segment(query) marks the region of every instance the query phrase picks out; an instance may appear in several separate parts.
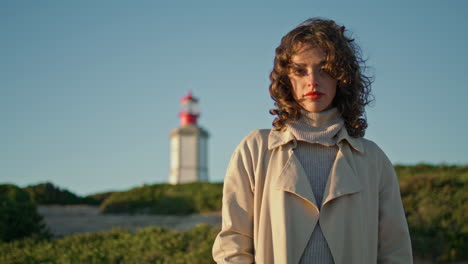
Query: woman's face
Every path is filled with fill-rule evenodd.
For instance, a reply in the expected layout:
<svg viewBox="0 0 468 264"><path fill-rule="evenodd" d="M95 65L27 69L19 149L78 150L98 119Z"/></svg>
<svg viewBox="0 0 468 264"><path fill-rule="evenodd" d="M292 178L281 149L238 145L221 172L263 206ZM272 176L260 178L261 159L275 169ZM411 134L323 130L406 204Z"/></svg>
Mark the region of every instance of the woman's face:
<svg viewBox="0 0 468 264"><path fill-rule="evenodd" d="M291 61L291 65L288 76L292 85L292 93L295 100L300 105L306 110L310 112L321 112L332 107L332 103L336 93L337 80L331 77L324 69L326 62L326 55L321 48L317 48L313 47L309 44L303 44L295 55L292 56Z"/></svg>

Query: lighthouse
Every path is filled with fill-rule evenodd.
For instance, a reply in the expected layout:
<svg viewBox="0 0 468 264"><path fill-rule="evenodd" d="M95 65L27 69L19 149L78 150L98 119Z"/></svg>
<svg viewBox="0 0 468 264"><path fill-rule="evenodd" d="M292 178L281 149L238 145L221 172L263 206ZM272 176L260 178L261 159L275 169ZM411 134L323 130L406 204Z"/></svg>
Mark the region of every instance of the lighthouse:
<svg viewBox="0 0 468 264"><path fill-rule="evenodd" d="M180 99L181 107L179 113L180 127L173 129L170 134L170 167L169 184L175 184L186 183L198 181L208 181L207 152L207 143L209 135L207 131L197 125L197 120L200 115L197 98L193 97L190 91L188 94Z"/></svg>

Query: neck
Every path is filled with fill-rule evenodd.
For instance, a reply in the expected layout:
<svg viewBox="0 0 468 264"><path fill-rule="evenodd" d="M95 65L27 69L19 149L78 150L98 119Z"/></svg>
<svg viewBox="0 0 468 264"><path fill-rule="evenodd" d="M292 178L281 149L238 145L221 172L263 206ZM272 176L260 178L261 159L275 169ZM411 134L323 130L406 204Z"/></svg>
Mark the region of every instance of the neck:
<svg viewBox="0 0 468 264"><path fill-rule="evenodd" d="M325 111L319 112L310 112L303 110L301 112L301 116L298 120L287 122L287 127L298 140L330 146L336 144L336 136L343 126L344 122L337 109L336 108L332 108Z"/></svg>
<svg viewBox="0 0 468 264"><path fill-rule="evenodd" d="M325 126L331 122L335 122L337 120L335 119L340 119L340 116L338 112L337 108L330 108L330 109L320 112L309 112L305 110L301 110L301 114L300 121L305 122L309 125L313 127L320 127Z"/></svg>

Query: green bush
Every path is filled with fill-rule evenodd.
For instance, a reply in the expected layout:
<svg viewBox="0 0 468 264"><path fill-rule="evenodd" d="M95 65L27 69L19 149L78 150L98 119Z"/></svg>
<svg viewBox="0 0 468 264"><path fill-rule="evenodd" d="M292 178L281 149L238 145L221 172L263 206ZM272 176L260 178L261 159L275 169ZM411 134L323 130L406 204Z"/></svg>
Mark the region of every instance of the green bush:
<svg viewBox="0 0 468 264"><path fill-rule="evenodd" d="M0 241L13 241L11 240L22 238L36 234L42 236L48 235L42 222L42 217L37 212L35 204L32 202L28 193L15 185L5 184L0 185Z"/></svg>
<svg viewBox="0 0 468 264"><path fill-rule="evenodd" d="M429 175L440 177L455 177L463 181L468 181L468 166L450 165L444 164L438 165L426 164L422 164L412 165L395 165L395 169L399 178L401 179L412 178L420 176Z"/></svg>
<svg viewBox="0 0 468 264"><path fill-rule="evenodd" d="M98 205L99 201L91 197L82 198L67 190L63 190L55 186L51 183L47 182L31 186L24 188L30 195L32 199L36 204L45 205L55 204L58 205L70 205L83 204Z"/></svg>
<svg viewBox="0 0 468 264"><path fill-rule="evenodd" d="M102 193L98 193L86 196L83 198L85 202L84 203L84 204L93 205L99 205L106 199L111 196L114 192L106 192Z"/></svg>
<svg viewBox="0 0 468 264"><path fill-rule="evenodd" d="M418 166L396 167L397 171L400 175L400 182L402 198L411 234L412 243L415 254L424 258L443 263L453 261L468 260L468 202L467 182L468 168L459 166L441 166L419 165Z"/></svg>
<svg viewBox="0 0 468 264"><path fill-rule="evenodd" d="M162 214L185 215L193 213L211 212L221 210L222 188L222 184L196 182L192 183L175 185L164 184L146 185L123 192L113 192L101 205L101 212L106 213L147 213Z"/></svg>
<svg viewBox="0 0 468 264"><path fill-rule="evenodd" d="M169 264L187 263L198 264L213 263L211 256L211 248L218 229L205 225L200 225L188 231L179 232L157 227L145 228L133 234L121 229L106 232L82 234L69 236L55 241L37 240L30 238L9 243L0 243L0 264L19 264L48 263L73 264L90 263L95 264L122 263L131 264L150 263Z"/></svg>

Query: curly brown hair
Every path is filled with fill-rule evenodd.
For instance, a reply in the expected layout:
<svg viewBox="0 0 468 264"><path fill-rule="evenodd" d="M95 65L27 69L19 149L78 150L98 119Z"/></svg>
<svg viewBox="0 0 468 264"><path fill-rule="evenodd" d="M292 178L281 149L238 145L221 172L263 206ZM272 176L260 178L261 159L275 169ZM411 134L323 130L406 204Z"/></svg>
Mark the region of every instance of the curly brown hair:
<svg viewBox="0 0 468 264"><path fill-rule="evenodd" d="M284 130L287 120L297 120L301 115L301 106L294 100L292 92L292 86L288 76L292 56L298 52L299 47L305 43L321 49L326 53L326 60L325 69L330 76L338 81L336 93L332 103L338 110L344 120L344 124L349 135L353 137L363 137L367 126L364 107L372 101L370 94L372 79L364 74L366 67L365 62L361 56L361 51L353 39L347 36L345 27L337 25L334 21L317 18L312 18L303 22L283 37L280 44L276 49L273 69L270 75L271 83L269 89L271 97L275 102L276 109L271 109L270 114L277 115L272 124L275 130Z"/></svg>

